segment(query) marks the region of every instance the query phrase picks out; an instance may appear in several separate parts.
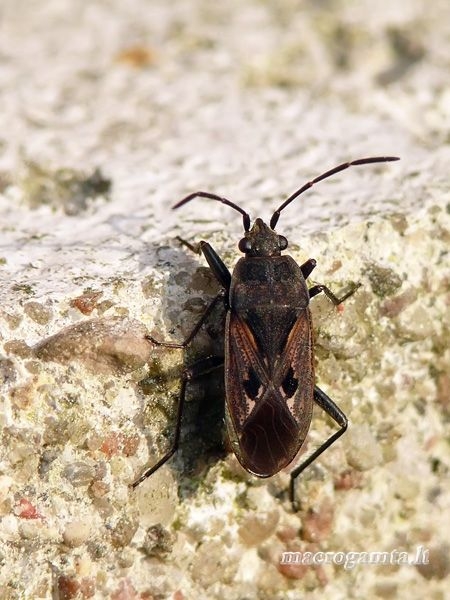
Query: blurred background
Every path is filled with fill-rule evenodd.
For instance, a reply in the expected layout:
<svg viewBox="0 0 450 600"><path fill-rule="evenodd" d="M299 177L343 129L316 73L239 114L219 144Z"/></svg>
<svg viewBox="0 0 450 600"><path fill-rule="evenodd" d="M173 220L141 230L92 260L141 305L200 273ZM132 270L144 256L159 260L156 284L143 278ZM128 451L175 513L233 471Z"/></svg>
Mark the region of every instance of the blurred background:
<svg viewBox="0 0 450 600"><path fill-rule="evenodd" d="M94 197L112 188L111 200L129 214L123 228L133 239L145 222L158 226L153 236L172 227L166 208L185 193L199 188L227 194L254 214L267 215L274 205L308 179L344 160L371 155L400 155L403 162L392 168L375 169L339 176L339 184L328 183L290 209L289 219L309 230L356 215L401 205L405 209L422 201L415 190L431 179L439 186L448 141L449 103L449 11L447 1L404 0L400 3L323 0L235 0L225 3L179 0L173 2L134 0L129 2L64 0L27 1L3 2L1 9L0 62L2 121L0 136L0 174L2 191L14 185L1 209L16 211L12 197L33 206L62 204L65 214L87 210L72 189L60 190L81 179ZM223 207L209 205L208 215L230 214ZM188 207L198 217L204 214L204 205ZM40 226L46 228L45 215L39 216ZM76 229L80 243L85 234Z"/></svg>

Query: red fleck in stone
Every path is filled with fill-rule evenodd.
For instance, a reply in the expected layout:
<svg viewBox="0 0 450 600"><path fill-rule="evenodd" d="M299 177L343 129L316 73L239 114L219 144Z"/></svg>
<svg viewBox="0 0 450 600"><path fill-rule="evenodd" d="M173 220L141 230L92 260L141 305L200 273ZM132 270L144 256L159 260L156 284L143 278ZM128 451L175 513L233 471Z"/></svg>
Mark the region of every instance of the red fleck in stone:
<svg viewBox="0 0 450 600"><path fill-rule="evenodd" d="M111 593L111 600L134 600L139 597L137 591L128 579L120 580L118 588L115 591Z"/></svg>
<svg viewBox="0 0 450 600"><path fill-rule="evenodd" d="M334 515L334 510L333 506L329 500L325 500L319 508L318 510L309 509L303 521L302 532L302 538L308 541L313 542L321 541L327 538L330 532Z"/></svg>
<svg viewBox="0 0 450 600"><path fill-rule="evenodd" d="M70 600L76 597L80 589L80 584L76 578L62 575L58 579L58 588L59 596L60 600Z"/></svg>
<svg viewBox="0 0 450 600"><path fill-rule="evenodd" d="M42 516L35 507L29 500L25 498L21 498L19 502L18 501L18 506L16 510L16 514L21 518L28 519L37 519L42 518Z"/></svg>
<svg viewBox="0 0 450 600"><path fill-rule="evenodd" d="M343 472L337 477L334 480L334 486L335 490L343 491L347 491L351 489L360 487L362 482L362 474L352 469L350 469Z"/></svg>
<svg viewBox="0 0 450 600"><path fill-rule="evenodd" d="M80 585L80 591L84 599L85 598L91 598L95 596L96 590L95 579L91 577L85 577L81 580Z"/></svg>
<svg viewBox="0 0 450 600"><path fill-rule="evenodd" d="M284 576L290 579L302 579L306 574L310 567L310 565L307 565L294 563L292 564L279 564L277 568L280 573Z"/></svg>
<svg viewBox="0 0 450 600"><path fill-rule="evenodd" d="M100 447L100 449L109 459L113 456L121 454L125 456L133 456L136 452L139 445L139 437L136 435L132 435L128 436L117 432L113 432L106 437Z"/></svg>
<svg viewBox="0 0 450 600"><path fill-rule="evenodd" d="M82 314L86 315L90 315L97 306L97 300L102 296L103 292L99 291L96 292L92 291L88 291L76 298L75 298L70 301L70 306L79 310Z"/></svg>
<svg viewBox="0 0 450 600"><path fill-rule="evenodd" d="M278 530L276 534L279 540L286 543L291 541L295 539L298 535L298 528L290 526Z"/></svg>

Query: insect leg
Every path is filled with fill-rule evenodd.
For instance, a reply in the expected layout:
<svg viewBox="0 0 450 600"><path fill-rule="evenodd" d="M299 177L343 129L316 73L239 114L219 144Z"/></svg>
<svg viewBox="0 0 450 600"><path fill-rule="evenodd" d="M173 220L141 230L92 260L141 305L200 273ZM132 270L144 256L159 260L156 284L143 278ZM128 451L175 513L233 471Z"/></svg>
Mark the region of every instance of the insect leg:
<svg viewBox="0 0 450 600"><path fill-rule="evenodd" d="M177 239L194 253L199 254L203 253L214 275L220 284L228 291L231 283L231 274L222 260L209 243L202 240L198 243L192 244L178 236ZM316 262L314 261L313 269L316 263ZM310 262L312 261L307 261L305 265Z"/></svg>
<svg viewBox="0 0 450 600"><path fill-rule="evenodd" d="M214 275L219 282L225 289L228 293L231 283L231 274L230 272L222 260L209 243L202 241L200 243L200 247Z"/></svg>
<svg viewBox="0 0 450 600"><path fill-rule="evenodd" d="M198 255L202 254L201 253L200 243L195 243L193 244L185 240L179 236L176 236L176 238L182 245L186 246L189 250Z"/></svg>
<svg viewBox="0 0 450 600"><path fill-rule="evenodd" d="M358 284L353 284L349 291L340 297L336 296L329 288L324 285L315 285L309 289L309 295L310 299L322 292L329 298L334 305L338 305L354 294L361 285L360 283L356 283Z"/></svg>
<svg viewBox="0 0 450 600"><path fill-rule="evenodd" d="M300 266L300 268L302 272L304 278L307 279L317 264L317 261L314 259L308 259L307 261Z"/></svg>
<svg viewBox="0 0 450 600"><path fill-rule="evenodd" d="M296 510L295 495L295 479L313 462L328 448L346 431L348 425L348 421L346 416L336 404L319 388L315 385L314 392L314 400L341 428L332 435L303 462L291 472L290 488L289 489L290 499L294 510Z"/></svg>
<svg viewBox="0 0 450 600"><path fill-rule="evenodd" d="M154 473L171 458L178 448L181 430L181 423L186 393L187 384L194 379L210 372L223 365L223 358L214 356L199 360L190 367L184 370L182 377L179 401L177 410L175 432L171 447L157 463L151 467L146 469L130 486L134 489L143 481Z"/></svg>
<svg viewBox="0 0 450 600"><path fill-rule="evenodd" d="M211 313L215 307L219 300L224 299L224 290L221 290L212 300L199 320L183 342L167 342L159 341L154 338L148 334L145 337L154 344L160 346L171 348L186 348L192 340L196 335Z"/></svg>

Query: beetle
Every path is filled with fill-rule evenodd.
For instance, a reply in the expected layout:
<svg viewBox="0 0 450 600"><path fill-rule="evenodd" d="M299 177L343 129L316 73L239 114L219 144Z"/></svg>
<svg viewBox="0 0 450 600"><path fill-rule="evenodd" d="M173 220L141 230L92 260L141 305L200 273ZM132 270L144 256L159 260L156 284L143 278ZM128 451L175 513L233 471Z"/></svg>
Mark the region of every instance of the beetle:
<svg viewBox="0 0 450 600"><path fill-rule="evenodd" d="M197 362L183 373L177 412L175 434L171 447L157 463L148 469L132 484L133 489L166 462L178 449L187 382L224 364L225 382L225 420L229 441L238 461L251 474L263 478L272 476L291 463L303 445L310 427L314 402L334 420L339 429L326 440L290 474L289 498L295 510L295 479L346 431L348 424L347 417L328 395L315 385L312 324L309 303L312 298L323 291L336 306L354 293L359 284L339 298L325 285L314 285L308 289L306 281L316 266L316 260L310 259L299 266L291 256L281 254L288 246L288 239L274 231L281 213L291 202L316 183L352 166L394 161L399 157L379 156L345 162L309 181L287 198L273 214L268 225L258 217L252 227L249 214L230 200L210 192L197 191L180 200L172 209L177 209L196 198L203 198L220 202L239 212L243 219L244 236L237 246L244 256L239 259L232 274L209 243L201 240L199 247L222 289L211 302L184 342L163 342L147 336L152 343L171 348L186 348L197 334L217 304L223 300L226 310L224 358L210 357Z"/></svg>

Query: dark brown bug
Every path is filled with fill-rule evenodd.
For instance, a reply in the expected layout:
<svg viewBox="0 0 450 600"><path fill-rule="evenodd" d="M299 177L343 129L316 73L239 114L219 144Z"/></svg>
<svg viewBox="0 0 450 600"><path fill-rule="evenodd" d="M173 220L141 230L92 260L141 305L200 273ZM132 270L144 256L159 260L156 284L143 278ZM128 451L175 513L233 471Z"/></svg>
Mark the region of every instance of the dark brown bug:
<svg viewBox="0 0 450 600"><path fill-rule="evenodd" d="M318 182L352 166L398 160L398 157L371 157L344 163L326 172L307 183L290 196L272 215L269 227L258 217L252 227L249 215L241 208L227 199L208 192L196 192L184 198L172 208L177 209L198 196L224 203L242 214L245 237L240 240L238 249L246 255L238 261L232 275L209 243L201 241L199 246L215 276L223 288L210 304L190 334L182 343L160 342L148 336L153 343L173 348L184 348L191 342L218 302L224 301L227 312L225 334L225 355L224 359L226 402L225 417L228 435L233 449L239 461L246 470L259 477L270 477L285 467L293 460L303 444L310 426L314 400L336 423L340 429L332 435L291 473L290 498L294 507L294 483L299 474L344 433L347 427L347 418L334 402L315 384L313 358L313 344L311 315L308 307L310 299L322 291L337 306L354 292L357 286L342 297L336 297L325 285L315 285L308 289L306 280L317 264L313 258L298 266L292 257L280 254L288 245L287 239L274 231L282 210L301 194ZM209 357L186 369L183 375L174 440L170 449L155 465L145 471L131 486L136 486L154 472L172 456L178 447L187 381L222 365L223 358Z"/></svg>

